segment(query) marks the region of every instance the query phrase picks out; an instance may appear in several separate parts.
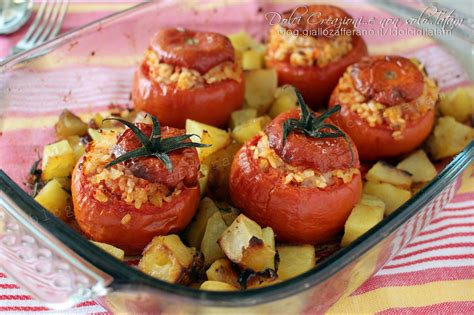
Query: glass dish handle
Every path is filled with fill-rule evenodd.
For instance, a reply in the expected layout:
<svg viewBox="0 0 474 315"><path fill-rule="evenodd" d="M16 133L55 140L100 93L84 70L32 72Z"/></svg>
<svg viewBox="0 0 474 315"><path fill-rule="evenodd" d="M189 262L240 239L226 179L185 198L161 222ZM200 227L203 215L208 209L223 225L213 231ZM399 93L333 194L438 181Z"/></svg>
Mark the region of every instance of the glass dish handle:
<svg viewBox="0 0 474 315"><path fill-rule="evenodd" d="M56 220L42 210L44 216L38 217L31 213L27 214L23 209L28 210L24 200L17 197L19 187L10 180L4 173L0 170L0 267L10 276L14 279L37 300L44 303L49 307L56 309L64 309L69 308L81 302L107 293L107 286L112 282L112 278L86 261L58 240L40 224L42 220ZM39 205L30 205L38 215Z"/></svg>

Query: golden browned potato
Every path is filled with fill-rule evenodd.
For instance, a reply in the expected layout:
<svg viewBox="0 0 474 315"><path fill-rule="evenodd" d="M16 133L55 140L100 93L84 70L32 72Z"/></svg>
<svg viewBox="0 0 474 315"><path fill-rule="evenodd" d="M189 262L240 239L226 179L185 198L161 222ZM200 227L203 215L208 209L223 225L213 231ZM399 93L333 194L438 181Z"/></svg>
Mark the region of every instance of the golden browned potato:
<svg viewBox="0 0 474 315"><path fill-rule="evenodd" d="M225 257L224 253L217 243L222 234L227 228L227 226L224 221L220 212L221 211L217 211L209 218L203 238L201 244L200 249L204 256L205 260L204 264L206 268L211 265L217 259Z"/></svg>
<svg viewBox="0 0 474 315"><path fill-rule="evenodd" d="M190 246L194 247L199 249L207 226L208 220L214 213L219 212L219 210L213 201L209 197L204 197L201 201L199 205L198 210L192 221L186 230L185 237Z"/></svg>
<svg viewBox="0 0 474 315"><path fill-rule="evenodd" d="M80 159L85 152L85 146L81 141L80 137L78 136L70 136L66 138L66 139L73 150L75 163Z"/></svg>
<svg viewBox="0 0 474 315"><path fill-rule="evenodd" d="M418 183L421 182L427 182L434 178L437 174L436 168L433 164L429 159L426 154L423 150L418 150L410 155L399 163L396 168L409 172L412 176L413 181Z"/></svg>
<svg viewBox="0 0 474 315"><path fill-rule="evenodd" d="M258 114L262 114L266 112L271 105L274 99L274 95L277 88L277 75L275 69L260 69L247 72L244 74L245 82L245 108L252 108L256 109Z"/></svg>
<svg viewBox="0 0 474 315"><path fill-rule="evenodd" d="M229 133L224 130L202 123L190 119L186 119L186 134L193 134L198 137L192 137L193 142L198 142L210 145L209 147L197 148L200 160L203 161L206 157L219 150L227 146L231 141L231 137Z"/></svg>
<svg viewBox="0 0 474 315"><path fill-rule="evenodd" d="M52 179L42 188L34 199L45 208L53 214L63 220L66 220L68 216L68 207L70 199L70 194L64 190L60 182L56 179Z"/></svg>
<svg viewBox="0 0 474 315"><path fill-rule="evenodd" d="M384 162L379 161L370 169L366 175L366 179L373 182L388 183L401 188L409 189L412 183L412 179L411 174L403 170L394 167Z"/></svg>
<svg viewBox="0 0 474 315"><path fill-rule="evenodd" d="M116 258L122 261L124 260L124 258L125 254L123 250L112 245L104 243L91 241L91 243L92 243L106 252Z"/></svg>
<svg viewBox="0 0 474 315"><path fill-rule="evenodd" d="M231 261L226 258L222 258L215 261L206 271L207 279L213 281L224 282L239 288L238 278L239 280L239 274L235 267L233 266Z"/></svg>
<svg viewBox="0 0 474 315"><path fill-rule="evenodd" d="M387 183L377 183L368 181L364 186L363 193L371 195L376 196L384 202L386 206L385 211L385 216L390 214L397 209L408 200L410 199L412 195L410 191L403 189Z"/></svg>
<svg viewBox="0 0 474 315"><path fill-rule="evenodd" d="M74 167L75 163L75 155L73 150L67 140L62 140L45 146L43 150L42 163L42 169L41 178L45 181L49 180L56 177L65 177L70 176Z"/></svg>
<svg viewBox="0 0 474 315"><path fill-rule="evenodd" d="M281 245L277 246L277 250L279 257L279 263L277 272L278 276L278 279L283 280L289 279L299 275L313 268L316 264L315 248L311 245Z"/></svg>
<svg viewBox="0 0 474 315"><path fill-rule="evenodd" d="M474 129L457 121L453 117L448 116L439 118L433 133L428 140L428 147L432 157L436 160L456 155L464 149L474 138Z"/></svg>
<svg viewBox="0 0 474 315"><path fill-rule="evenodd" d="M275 251L270 244L265 243L262 228L255 222L241 214L235 220L225 231L219 240L219 244L226 256L233 262L237 264L243 269L250 269L256 272L259 272L269 268L274 268Z"/></svg>
<svg viewBox="0 0 474 315"><path fill-rule="evenodd" d="M230 124L230 128L233 129L239 125L243 124L247 121L257 117L257 113L256 109L250 108L246 108L248 109L243 109L236 111L232 112L231 117Z"/></svg>
<svg viewBox="0 0 474 315"><path fill-rule="evenodd" d="M238 288L233 286L229 284L224 282L214 281L204 281L206 282L202 283L200 288L201 290L214 291L235 291L239 290Z"/></svg>
<svg viewBox="0 0 474 315"><path fill-rule="evenodd" d="M267 124L271 121L270 117L266 116L262 116L247 121L235 127L232 131L232 136L238 143L242 144L249 140L263 130Z"/></svg>
<svg viewBox="0 0 474 315"><path fill-rule="evenodd" d="M195 249L186 247L177 235L168 235L166 236L158 236L153 239L151 243L147 245L138 266L140 270L149 275L167 282L179 284L188 284L191 280L191 275L195 267L200 264L194 261L195 259L199 259Z"/></svg>
<svg viewBox="0 0 474 315"><path fill-rule="evenodd" d="M383 220L385 205L382 200L374 196L364 194L360 202L356 204L346 222L344 229L344 235L341 241L341 246L347 246L378 223Z"/></svg>
<svg viewBox="0 0 474 315"><path fill-rule="evenodd" d="M68 110L66 109L60 114L58 122L55 125L56 134L58 138L66 138L72 136L83 136L87 134L88 125L84 122L77 116Z"/></svg>
<svg viewBox="0 0 474 315"><path fill-rule="evenodd" d="M462 122L466 122L474 116L474 89L470 89L466 87L460 87L455 90L441 95L440 104L440 110L443 116L450 116L454 117L457 121Z"/></svg>
<svg viewBox="0 0 474 315"><path fill-rule="evenodd" d="M288 85L283 85L285 86L278 87L275 93L275 99L269 111L269 116L274 118L281 113L285 112L289 110L297 107L297 98L295 90L292 86Z"/></svg>

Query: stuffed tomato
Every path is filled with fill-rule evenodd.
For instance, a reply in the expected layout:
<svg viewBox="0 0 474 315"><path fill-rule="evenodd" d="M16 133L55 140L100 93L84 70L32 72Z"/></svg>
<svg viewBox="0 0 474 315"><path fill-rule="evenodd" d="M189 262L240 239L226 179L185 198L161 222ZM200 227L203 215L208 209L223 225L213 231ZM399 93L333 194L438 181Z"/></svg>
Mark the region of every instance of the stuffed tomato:
<svg viewBox="0 0 474 315"><path fill-rule="evenodd" d="M351 16L343 10L337 7L329 5L310 5L283 12L283 23L273 26L269 33L269 40L266 58L266 66L275 68L278 74L279 85L288 84L295 86L301 93L308 104L312 107L325 106L331 93L347 66L359 60L367 54L367 48L363 38L356 34Z"/></svg>
<svg viewBox="0 0 474 315"><path fill-rule="evenodd" d="M189 136L183 134L182 130L169 127L160 127L154 118L154 125L140 123L135 126L128 123L130 127L120 134L113 131L103 131L100 138L91 142L73 171L71 188L75 217L82 231L92 240L113 245L122 249L128 254L139 254L154 236L180 232L187 226L196 211L200 198L198 178L200 164L195 146L200 146L188 140Z"/></svg>
<svg viewBox="0 0 474 315"><path fill-rule="evenodd" d="M436 82L428 77L418 62L397 56L374 56L365 58L359 62L349 67L341 78L331 97L329 107L339 104L343 109L333 117L339 126L348 133L355 142L362 160L373 160L397 156L411 151L418 147L429 135L433 127L435 119L435 106L438 100L439 94Z"/></svg>
<svg viewBox="0 0 474 315"><path fill-rule="evenodd" d="M242 71L240 65L236 62L234 49L228 38L220 34L208 32L200 32L176 28L160 30L151 40L144 59L134 77L132 93L132 99L136 108L154 115L165 125L184 129L185 121L188 118L216 126L224 126L228 121L231 113L241 107L244 99L244 84Z"/></svg>
<svg viewBox="0 0 474 315"><path fill-rule="evenodd" d="M295 243L320 243L329 239L342 229L346 220L361 194L362 186L357 150L350 139L326 118L332 113L328 112L319 116L309 111L299 94L300 111L296 109L280 114L266 127L265 131L245 144L236 155L231 166L230 193L233 202L243 213L263 226L271 226L280 241Z"/></svg>

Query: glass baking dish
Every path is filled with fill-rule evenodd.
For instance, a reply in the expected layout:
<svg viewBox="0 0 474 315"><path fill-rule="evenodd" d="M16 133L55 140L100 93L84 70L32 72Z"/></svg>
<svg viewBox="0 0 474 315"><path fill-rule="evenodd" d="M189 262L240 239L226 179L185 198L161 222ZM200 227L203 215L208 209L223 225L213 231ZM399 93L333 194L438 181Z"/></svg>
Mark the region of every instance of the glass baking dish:
<svg viewBox="0 0 474 315"><path fill-rule="evenodd" d="M340 299L348 295L379 269L427 225L455 194L457 178L473 159L474 146L472 142L441 171L437 177L401 207L349 246L337 252L311 270L297 277L270 287L232 293L210 292L169 284L150 277L108 255L36 203L23 189L22 183L37 155L36 150L53 139L53 125L60 109L68 108L82 114L106 109L109 104L128 104L132 74L141 57L150 37L160 27L178 26L229 33L243 29L255 36L263 37L269 26L263 17L266 12L283 10L295 6L295 2L277 3L255 1L247 2L239 1L224 5L217 1L202 1L199 5L176 1L165 1L154 3L146 3L90 24L30 51L23 53L0 65L0 169L0 265L37 299L56 309L65 309L92 297L112 312L133 312L204 313L225 311L259 313L308 313L323 312ZM390 15L367 4L348 2L339 4L355 16L362 13ZM371 52L384 53L376 44ZM465 73L459 73L462 78L469 80Z"/></svg>

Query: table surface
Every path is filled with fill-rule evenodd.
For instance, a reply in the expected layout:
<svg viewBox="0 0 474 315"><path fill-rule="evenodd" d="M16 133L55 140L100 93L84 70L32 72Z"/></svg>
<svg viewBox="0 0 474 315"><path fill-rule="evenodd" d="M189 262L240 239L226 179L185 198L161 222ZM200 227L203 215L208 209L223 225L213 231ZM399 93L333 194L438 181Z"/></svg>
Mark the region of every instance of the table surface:
<svg viewBox="0 0 474 315"><path fill-rule="evenodd" d="M371 278L349 296L342 299L330 309L328 313L401 313L405 314L430 313L474 313L474 169L471 165L462 176L457 195L441 213L404 251L400 253ZM0 269L0 313L55 313L31 297ZM132 3L123 1L103 2L84 2L71 4L62 29L63 32L122 9L129 7ZM58 313L91 314L108 314L105 310L94 301L87 301L66 312ZM11 47L21 38L28 26L28 24L17 33L7 36L0 36L0 58L6 55Z"/></svg>

